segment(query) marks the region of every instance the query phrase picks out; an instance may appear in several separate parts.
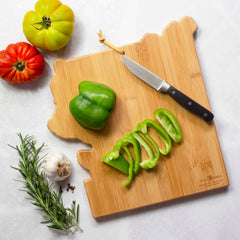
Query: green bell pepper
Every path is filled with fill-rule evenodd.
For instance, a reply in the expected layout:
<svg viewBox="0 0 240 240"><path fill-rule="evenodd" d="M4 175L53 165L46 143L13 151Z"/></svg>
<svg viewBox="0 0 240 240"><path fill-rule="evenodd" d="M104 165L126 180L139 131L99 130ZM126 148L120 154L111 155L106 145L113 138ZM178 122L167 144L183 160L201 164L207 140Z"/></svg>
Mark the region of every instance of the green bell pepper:
<svg viewBox="0 0 240 240"><path fill-rule="evenodd" d="M145 139L144 139L141 135L137 133L138 129L133 130L134 133L132 133L133 135L143 147L144 147L148 154L149 155L149 159L147 159L141 162L140 165L143 169L147 170L152 168L155 167L160 157L160 151L158 146L156 143L148 133L142 133L145 138ZM154 154L152 149L146 140L145 140L146 138L153 146L155 150L155 152Z"/></svg>
<svg viewBox="0 0 240 240"><path fill-rule="evenodd" d="M111 151L104 155L102 161L114 168L115 168L123 173L127 175L129 175L129 164L128 162L122 154L117 151Z"/></svg>
<svg viewBox="0 0 240 240"><path fill-rule="evenodd" d="M116 99L116 95L114 91L106 85L89 81L81 81L78 87L79 94L71 100L69 104L69 108L71 113L78 123L84 127L94 130L99 130L103 128L106 122L109 117L111 112L114 107Z"/></svg>
<svg viewBox="0 0 240 240"><path fill-rule="evenodd" d="M102 160L102 161L111 166L128 175L128 181L123 185L127 186L131 183L134 177L138 172L140 168L141 153L141 149L137 141L132 135L133 134L126 134L123 138L118 140L114 146L114 151L109 152L105 154ZM130 144L132 144L134 149L135 157L135 162L127 146ZM126 153L129 159L129 164L128 162L120 152L122 148Z"/></svg>
<svg viewBox="0 0 240 240"><path fill-rule="evenodd" d="M117 141L114 147L115 151L121 151L119 150L123 147L121 146L127 146L131 143L134 149L135 157L134 169L134 173L137 174L140 168L141 154L141 148L138 143L136 139L135 139L131 133L128 133L121 139Z"/></svg>
<svg viewBox="0 0 240 240"><path fill-rule="evenodd" d="M148 133L147 132L148 127L152 128L157 131L157 132L159 136L162 140L165 145L165 148L163 149L159 149L160 153L164 155L167 155L170 151L172 147L172 143L170 138L166 131L160 126L157 123L150 119L147 119L137 125L137 127L134 131L138 130L144 134ZM152 141L154 141L153 139Z"/></svg>
<svg viewBox="0 0 240 240"><path fill-rule="evenodd" d="M182 132L178 122L176 118L173 114L173 113L168 110L164 109L159 109L154 112L154 115L173 140L177 143L181 141L182 137Z"/></svg>
<svg viewBox="0 0 240 240"><path fill-rule="evenodd" d="M103 162L104 162L111 166L128 175L128 181L123 185L127 186L131 183L134 177L138 172L141 167L146 170L150 169L155 167L160 157L160 153L166 156L170 151L172 147L172 143L171 138L176 142L180 141L182 137L182 133L179 125L174 115L170 111L163 109L158 109L153 113L161 124L162 124L163 128L153 120L147 119L137 125L136 129L133 129L131 133L125 135L122 139L118 140L114 146L114 150L106 154L103 158ZM156 130L158 135L163 142L165 146L162 150L148 133L148 127ZM149 158L145 160L140 163L141 159L141 146L145 149L149 156ZM135 158L135 162L128 148L129 144L133 146ZM120 152L122 148L128 156L128 162L125 158ZM154 152L152 148L155 148Z"/></svg>
<svg viewBox="0 0 240 240"><path fill-rule="evenodd" d="M155 156L153 160L154 161L145 161L141 163L141 167L145 169L149 169L155 167L160 157L160 151L158 146L154 140L150 137L148 133L145 133L143 134L148 141L154 146L155 150Z"/></svg>
<svg viewBox="0 0 240 240"><path fill-rule="evenodd" d="M156 160L153 152L152 149L145 139L138 133L137 132L133 132L132 134L135 138L144 148L148 154L149 155L149 159L147 159L141 162L140 165L141 167L145 169L149 169L148 163L150 163L157 162L158 160L157 158Z"/></svg>
<svg viewBox="0 0 240 240"><path fill-rule="evenodd" d="M130 152L126 146L122 146L121 148L125 151L129 159L130 165L128 162L125 158L119 151L120 150L116 150L106 153L108 154L105 154L102 160L104 162L114 168L120 171L129 176L128 181L123 185L128 186L131 182L135 174L134 173L134 161L132 156Z"/></svg>
<svg viewBox="0 0 240 240"><path fill-rule="evenodd" d="M129 150L126 146L122 146L122 147L125 151L129 159L130 164L129 167L129 177L127 182L123 184L126 188L132 181L135 175L134 172L134 160Z"/></svg>

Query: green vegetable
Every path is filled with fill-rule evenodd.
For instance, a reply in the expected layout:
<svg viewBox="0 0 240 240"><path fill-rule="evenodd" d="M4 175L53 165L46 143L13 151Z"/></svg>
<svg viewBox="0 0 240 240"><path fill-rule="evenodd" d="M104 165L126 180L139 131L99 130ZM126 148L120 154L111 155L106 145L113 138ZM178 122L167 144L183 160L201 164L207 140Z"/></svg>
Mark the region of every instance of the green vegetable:
<svg viewBox="0 0 240 240"><path fill-rule="evenodd" d="M135 130L137 129L133 130L133 135L145 149L147 152L149 156L149 159L145 160L140 163L140 165L143 169L147 170L152 168L155 167L160 157L160 153L159 148L155 141L150 137L148 133L142 133L145 138L145 139L141 136L141 135L135 132L139 130ZM146 138L153 146L155 150L155 154L154 154L152 149L147 141L145 140Z"/></svg>
<svg viewBox="0 0 240 240"><path fill-rule="evenodd" d="M157 132L159 136L162 140L165 145L165 148L163 149L159 149L160 153L164 155L166 155L170 152L172 145L171 139L170 138L165 130L155 122L153 120L147 119L142 122L138 124L136 130L137 130L145 134L147 131L148 127L152 128L157 131Z"/></svg>
<svg viewBox="0 0 240 240"><path fill-rule="evenodd" d="M125 183L123 184L126 186L130 184L133 179L134 175L134 161L132 156L130 152L126 146L122 146L121 148L125 151L129 159L130 165L128 162L125 158L119 151L119 150L112 151L105 154L102 160L104 162L114 168L120 171L129 176L128 181Z"/></svg>
<svg viewBox="0 0 240 240"><path fill-rule="evenodd" d="M154 140L150 137L148 133L145 133L143 134L148 141L154 146L155 150L155 156L153 161L145 161L140 164L142 168L147 169L149 169L155 167L160 157L160 151L158 146Z"/></svg>
<svg viewBox="0 0 240 240"><path fill-rule="evenodd" d="M24 180L19 182L23 182L24 186L24 190L32 199L32 204L42 210L44 219L45 219L42 223L48 224L47 226L50 228L61 230L68 232L73 232L71 228L76 227L82 231L78 224L79 206L73 201L71 208L66 208L63 204L61 196L61 189L57 192L54 191L51 183L47 181L47 180L43 171L40 171L40 167L42 162L43 157L40 158L39 154L45 146L44 142L40 147L36 147L36 141L33 137L28 135L24 137L19 133L18 135L20 139L21 143L19 146L14 147L10 145L9 146L16 150L20 157L18 167L11 167L20 172Z"/></svg>
<svg viewBox="0 0 240 240"><path fill-rule="evenodd" d="M159 109L154 112L154 115L173 140L177 143L181 141L182 137L182 132L180 128L179 124L176 118L173 114L173 113L168 110L164 109Z"/></svg>
<svg viewBox="0 0 240 240"><path fill-rule="evenodd" d="M130 143L133 146L135 155L134 173L137 174L140 169L141 153L141 149L137 141L133 136L134 135L130 134L131 133L127 134L121 139L117 141L114 147L115 151L121 151L119 150L123 147L121 146L128 146Z"/></svg>
<svg viewBox="0 0 240 240"><path fill-rule="evenodd" d="M106 122L109 117L111 112L114 107L116 99L116 95L114 91L109 87L102 84L89 81L83 81L78 85L79 94L70 101L69 106L70 111L75 119L84 127L94 130L99 130L103 128Z"/></svg>
<svg viewBox="0 0 240 240"><path fill-rule="evenodd" d="M102 160L102 161L111 166L128 175L129 176L128 181L123 185L127 186L130 184L134 177L138 172L140 168L141 150L141 149L138 143L134 137L130 134L126 134L123 138L119 139L114 146L114 151L109 152L105 154ZM135 162L127 146L130 146L128 145L132 145L134 149L135 157ZM122 148L126 153L129 159L129 164L128 162L120 152Z"/></svg>
<svg viewBox="0 0 240 240"><path fill-rule="evenodd" d="M145 160L144 161L140 163L140 166L145 169L148 169L152 167L150 166L155 166L158 160L158 158L156 159L152 150L150 146L144 138L139 134L135 132L132 133L132 134L136 139L145 149L149 156L149 159Z"/></svg>
<svg viewBox="0 0 240 240"><path fill-rule="evenodd" d="M125 151L128 157L130 162L129 171L129 177L127 182L123 184L126 186L127 186L131 183L133 179L135 174L134 173L134 160L129 150L126 146L122 146L122 147Z"/></svg>
<svg viewBox="0 0 240 240"><path fill-rule="evenodd" d="M118 140L114 146L114 151L107 153L103 158L103 162L104 162L111 166L128 175L129 175L128 181L123 185L127 186L131 183L134 177L138 172L141 166L144 170L148 170L156 166L160 158L160 154L167 155L170 151L172 147L172 143L171 139L169 135L176 141L180 141L182 136L181 130L177 121L173 114L169 111L164 109L158 109L154 114L157 118L164 128L151 119L147 119L139 123L135 129L133 129L131 133L125 135L122 139ZM148 133L148 128L151 128L155 130L160 138L163 142L166 148L160 149L157 144L153 139ZM141 146L145 149L148 154L149 158L145 160L140 163L141 159ZM127 146L130 144L134 145L133 146L135 155L135 162ZM129 163L125 158L120 152L121 148L125 151L128 157ZM154 148L153 152L152 146Z"/></svg>
<svg viewBox="0 0 240 240"><path fill-rule="evenodd" d="M129 175L129 164L127 160L124 157L119 151L111 151L104 155L102 161L106 163L112 167L116 168L118 170L127 175Z"/></svg>

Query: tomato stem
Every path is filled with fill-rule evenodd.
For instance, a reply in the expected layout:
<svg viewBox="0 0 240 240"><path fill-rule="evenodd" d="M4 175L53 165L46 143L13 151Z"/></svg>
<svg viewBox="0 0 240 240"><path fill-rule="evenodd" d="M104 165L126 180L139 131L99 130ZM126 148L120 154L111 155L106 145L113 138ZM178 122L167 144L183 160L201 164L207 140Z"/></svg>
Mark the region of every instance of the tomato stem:
<svg viewBox="0 0 240 240"><path fill-rule="evenodd" d="M51 26L51 19L44 16L42 17L43 27L47 29Z"/></svg>
<svg viewBox="0 0 240 240"><path fill-rule="evenodd" d="M42 17L42 22L38 22L33 24L32 23L33 27L34 27L38 30L41 30L45 28L48 29L50 26L51 28L51 22L52 22L50 18L48 18L45 16ZM38 28L33 25L43 25L39 28Z"/></svg>
<svg viewBox="0 0 240 240"><path fill-rule="evenodd" d="M24 70L25 68L25 62L19 61L15 63L14 66L16 70L20 72Z"/></svg>

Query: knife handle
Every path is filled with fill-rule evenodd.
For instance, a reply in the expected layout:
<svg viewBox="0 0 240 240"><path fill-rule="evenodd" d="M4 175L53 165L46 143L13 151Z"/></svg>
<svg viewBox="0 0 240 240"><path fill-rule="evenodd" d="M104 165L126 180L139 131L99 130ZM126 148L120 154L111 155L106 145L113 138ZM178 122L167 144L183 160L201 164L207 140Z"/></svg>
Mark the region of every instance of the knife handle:
<svg viewBox="0 0 240 240"><path fill-rule="evenodd" d="M201 117L207 122L211 121L214 117L214 115L209 111L199 104L184 94L183 93L172 86L171 85L167 91L167 92L172 98L182 106L193 113Z"/></svg>

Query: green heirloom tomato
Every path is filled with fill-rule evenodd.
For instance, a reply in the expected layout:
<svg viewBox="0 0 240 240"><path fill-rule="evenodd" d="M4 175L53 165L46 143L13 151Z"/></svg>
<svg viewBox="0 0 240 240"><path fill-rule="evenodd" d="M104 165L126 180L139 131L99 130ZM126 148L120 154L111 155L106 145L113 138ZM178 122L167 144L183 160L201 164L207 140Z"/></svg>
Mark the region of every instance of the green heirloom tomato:
<svg viewBox="0 0 240 240"><path fill-rule="evenodd" d="M48 50L57 50L63 48L67 44L70 39L73 32L74 26L74 14L72 10L68 6L64 5L58 0L39 0L35 5L35 11L32 10L26 13L23 23L23 30L27 40L37 47L41 49Z"/></svg>

